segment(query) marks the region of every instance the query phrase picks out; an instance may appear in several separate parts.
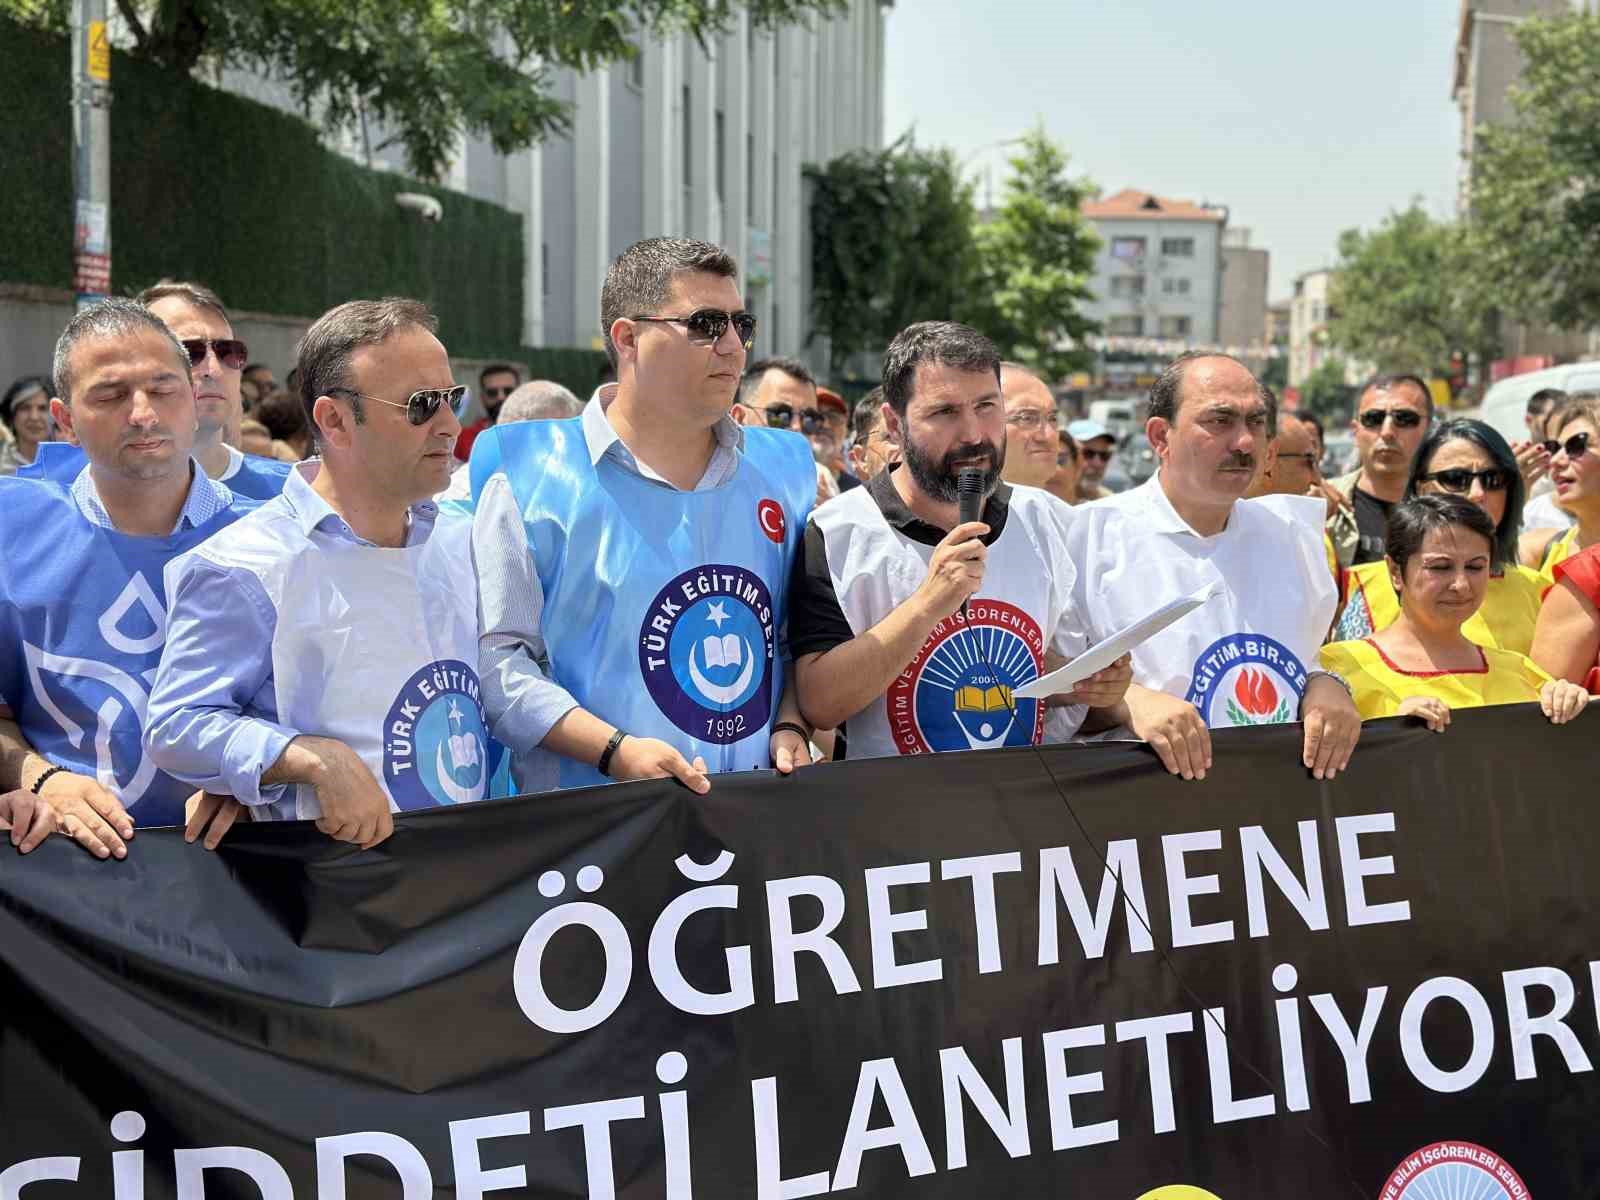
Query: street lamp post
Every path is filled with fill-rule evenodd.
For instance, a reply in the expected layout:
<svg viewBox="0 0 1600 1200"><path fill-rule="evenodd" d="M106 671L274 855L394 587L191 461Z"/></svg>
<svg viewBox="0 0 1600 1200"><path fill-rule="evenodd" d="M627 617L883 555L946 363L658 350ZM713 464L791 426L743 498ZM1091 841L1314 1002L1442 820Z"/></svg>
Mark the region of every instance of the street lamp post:
<svg viewBox="0 0 1600 1200"><path fill-rule="evenodd" d="M74 0L72 39L74 161L75 165L74 258L74 288L78 310L91 306L110 292L111 268L109 145L110 119L110 46L106 24L106 0Z"/></svg>

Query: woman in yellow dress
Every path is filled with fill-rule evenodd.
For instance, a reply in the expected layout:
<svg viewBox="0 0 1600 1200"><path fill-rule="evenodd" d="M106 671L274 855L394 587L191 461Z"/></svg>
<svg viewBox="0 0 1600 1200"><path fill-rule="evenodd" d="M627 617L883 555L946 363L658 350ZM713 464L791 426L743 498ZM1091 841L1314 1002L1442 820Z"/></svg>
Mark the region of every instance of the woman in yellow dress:
<svg viewBox="0 0 1600 1200"><path fill-rule="evenodd" d="M1517 564L1518 540L1525 495L1524 483L1513 452L1500 433L1479 420L1459 419L1444 422L1422 444L1415 459L1407 495L1460 495L1481 507L1489 517L1495 532L1490 574L1483 605L1462 628L1467 638L1478 645L1528 654L1532 644L1543 587L1538 572ZM1381 561L1357 565L1346 572L1343 591L1344 604L1329 641L1355 641L1386 628L1400 615L1399 599L1391 583L1388 564Z"/></svg>
<svg viewBox="0 0 1600 1200"><path fill-rule="evenodd" d="M1559 428L1553 439L1546 443L1552 453L1549 471L1557 503L1576 520L1576 525L1567 530L1533 530L1522 537L1521 558L1524 565L1539 567L1545 591L1555 584L1555 566L1592 545L1600 544L1600 392L1583 392L1572 395L1560 408Z"/></svg>
<svg viewBox="0 0 1600 1200"><path fill-rule="evenodd" d="M1458 495L1421 495L1401 503L1389 514L1386 561L1393 587L1400 598L1400 612L1391 624L1363 640L1338 642L1321 649L1322 667L1346 679L1363 720L1400 715L1418 716L1437 733L1448 727L1451 709L1537 701L1554 724L1565 724L1585 708L1589 698L1585 689L1565 680L1553 680L1522 653L1475 644L1462 629L1482 604L1489 584L1496 529L1482 508Z"/></svg>

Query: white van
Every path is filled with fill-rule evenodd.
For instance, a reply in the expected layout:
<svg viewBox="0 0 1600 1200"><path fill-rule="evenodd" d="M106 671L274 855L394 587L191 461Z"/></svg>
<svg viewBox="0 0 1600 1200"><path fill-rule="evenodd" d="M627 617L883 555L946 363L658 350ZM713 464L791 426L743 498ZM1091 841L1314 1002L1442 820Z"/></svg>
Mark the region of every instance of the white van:
<svg viewBox="0 0 1600 1200"><path fill-rule="evenodd" d="M1494 384L1486 392L1481 408L1481 419L1496 429L1510 442L1527 440L1529 436L1524 418L1528 399L1538 390L1553 387L1568 392L1600 390L1600 360L1563 365L1509 377Z"/></svg>

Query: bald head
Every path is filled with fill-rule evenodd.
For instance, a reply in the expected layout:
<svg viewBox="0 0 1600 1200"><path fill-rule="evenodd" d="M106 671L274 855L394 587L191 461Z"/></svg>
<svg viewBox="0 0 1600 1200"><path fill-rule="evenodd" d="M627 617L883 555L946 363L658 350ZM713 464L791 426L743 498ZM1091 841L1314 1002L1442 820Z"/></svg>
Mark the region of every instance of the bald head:
<svg viewBox="0 0 1600 1200"><path fill-rule="evenodd" d="M1060 445L1056 403L1053 393L1040 378L1021 365L1008 363L1003 365L1001 373L1001 388L1006 410L1006 448L1003 477L1009 483L1043 487L1057 471Z"/></svg>

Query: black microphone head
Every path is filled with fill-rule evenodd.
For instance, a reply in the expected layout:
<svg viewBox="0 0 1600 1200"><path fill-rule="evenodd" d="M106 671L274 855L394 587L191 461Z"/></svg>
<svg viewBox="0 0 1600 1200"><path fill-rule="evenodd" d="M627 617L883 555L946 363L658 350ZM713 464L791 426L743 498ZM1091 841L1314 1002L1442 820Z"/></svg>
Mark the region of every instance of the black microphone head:
<svg viewBox="0 0 1600 1200"><path fill-rule="evenodd" d="M957 475L957 488L959 508L959 519L961 523L980 521L983 505L986 474L982 468L968 466L960 469Z"/></svg>

